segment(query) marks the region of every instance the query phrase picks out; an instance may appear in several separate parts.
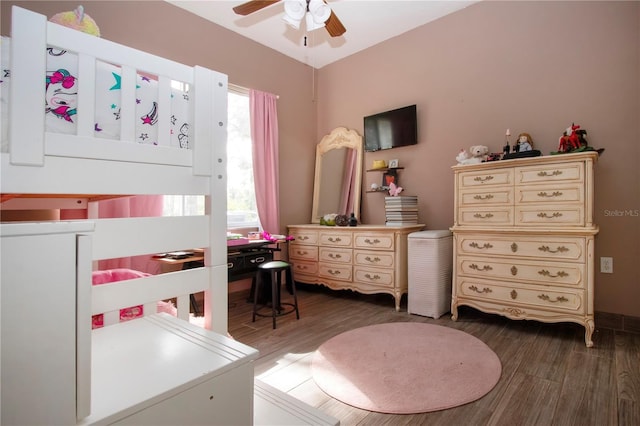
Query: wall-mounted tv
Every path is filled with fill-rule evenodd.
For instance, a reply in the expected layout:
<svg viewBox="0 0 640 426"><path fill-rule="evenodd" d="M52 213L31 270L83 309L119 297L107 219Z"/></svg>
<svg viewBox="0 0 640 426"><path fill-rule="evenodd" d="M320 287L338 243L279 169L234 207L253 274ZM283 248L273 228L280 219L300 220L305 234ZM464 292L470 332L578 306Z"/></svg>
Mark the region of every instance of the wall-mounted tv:
<svg viewBox="0 0 640 426"><path fill-rule="evenodd" d="M365 150L369 152L417 144L417 110L416 105L408 106L364 117L364 128Z"/></svg>

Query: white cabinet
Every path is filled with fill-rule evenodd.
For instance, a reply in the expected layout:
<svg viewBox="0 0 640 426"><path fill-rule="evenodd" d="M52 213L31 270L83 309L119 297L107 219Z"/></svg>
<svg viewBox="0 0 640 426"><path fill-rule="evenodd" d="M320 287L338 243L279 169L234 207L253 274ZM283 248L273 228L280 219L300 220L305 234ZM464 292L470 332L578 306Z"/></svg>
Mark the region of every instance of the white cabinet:
<svg viewBox="0 0 640 426"><path fill-rule="evenodd" d="M2 340L1 351L1 424L76 424L76 381L84 381L86 377L79 377L76 372L76 309L77 291L89 290L91 284L89 275L84 282L77 279L77 237L83 233L92 231L93 223L25 223L0 225L1 274L0 278L1 300L0 336Z"/></svg>
<svg viewBox="0 0 640 426"><path fill-rule="evenodd" d="M355 227L333 227L317 225L289 225L289 233L296 239L290 243L289 258L293 265L294 279L300 282L312 284L321 284L335 290L347 289L366 294L384 293L391 294L395 299L395 307L398 311L402 295L407 293L408 284L407 275L407 235L421 229L425 226L420 224L393 227L381 225L363 225Z"/></svg>
<svg viewBox="0 0 640 426"><path fill-rule="evenodd" d="M585 326L585 343L589 347L593 346L592 335L594 328L594 237L599 230L593 223L593 169L598 154L594 152L580 153L493 162L464 166L454 166L455 182L455 223L451 229L454 234L454 274L452 304L452 319L458 319L457 306L468 305L486 312L500 314L513 319L530 319L548 322L572 321Z"/></svg>

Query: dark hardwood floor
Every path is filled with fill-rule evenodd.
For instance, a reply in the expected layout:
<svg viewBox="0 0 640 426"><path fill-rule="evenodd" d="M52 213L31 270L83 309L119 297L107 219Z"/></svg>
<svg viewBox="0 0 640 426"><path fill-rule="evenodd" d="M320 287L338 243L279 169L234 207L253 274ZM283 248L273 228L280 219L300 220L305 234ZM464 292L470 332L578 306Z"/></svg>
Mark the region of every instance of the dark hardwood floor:
<svg viewBox="0 0 640 426"><path fill-rule="evenodd" d="M236 340L259 349L260 356L255 365L255 375L265 382L339 419L342 425L576 425L585 426L617 425L640 426L640 334L629 333L597 328L594 334L594 348L585 348L584 329L576 324L547 324L530 321L513 321L494 315L485 314L470 308L461 307L458 322L452 322L449 313L437 320L406 313L406 295L399 313L395 311L392 297L388 295L361 295L348 291L332 291L321 287L298 285L300 320L293 314L278 318L276 330L272 329L271 318L257 317L255 324L251 320L251 304L247 302L248 290L229 295L229 331ZM502 376L495 388L481 399L463 406L436 412L412 415L392 415L370 412L349 406L330 397L317 387L310 373L311 358L317 347L330 338L345 331L367 325L397 321L406 321L432 323L462 330L479 338L495 351L502 363Z"/></svg>

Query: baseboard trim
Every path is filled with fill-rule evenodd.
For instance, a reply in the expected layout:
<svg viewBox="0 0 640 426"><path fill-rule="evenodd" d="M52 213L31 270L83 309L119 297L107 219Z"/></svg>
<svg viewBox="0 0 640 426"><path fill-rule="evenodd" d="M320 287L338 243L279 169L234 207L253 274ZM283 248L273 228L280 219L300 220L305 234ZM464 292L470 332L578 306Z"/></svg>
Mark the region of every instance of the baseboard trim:
<svg viewBox="0 0 640 426"><path fill-rule="evenodd" d="M595 312L595 323L598 328L603 328L635 333L640 333L640 318L638 317L628 316L620 314L601 312Z"/></svg>

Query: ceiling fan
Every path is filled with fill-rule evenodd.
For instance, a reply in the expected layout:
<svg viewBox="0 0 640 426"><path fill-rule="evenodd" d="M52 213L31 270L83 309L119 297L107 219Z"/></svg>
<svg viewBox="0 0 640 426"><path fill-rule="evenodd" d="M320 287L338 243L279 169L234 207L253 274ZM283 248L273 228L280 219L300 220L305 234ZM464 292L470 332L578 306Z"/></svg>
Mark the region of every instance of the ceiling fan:
<svg viewBox="0 0 640 426"><path fill-rule="evenodd" d="M284 0L285 10L285 15L283 19L290 25L297 29L304 17L306 20L307 30L311 31L320 28L325 27L331 37L337 37L345 33L346 29L336 15L327 4L325 0ZM260 10L271 5L279 2L281 0L251 0L233 8L233 11L237 14L245 16Z"/></svg>

